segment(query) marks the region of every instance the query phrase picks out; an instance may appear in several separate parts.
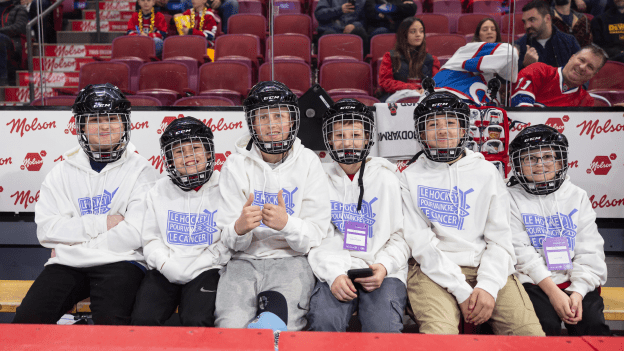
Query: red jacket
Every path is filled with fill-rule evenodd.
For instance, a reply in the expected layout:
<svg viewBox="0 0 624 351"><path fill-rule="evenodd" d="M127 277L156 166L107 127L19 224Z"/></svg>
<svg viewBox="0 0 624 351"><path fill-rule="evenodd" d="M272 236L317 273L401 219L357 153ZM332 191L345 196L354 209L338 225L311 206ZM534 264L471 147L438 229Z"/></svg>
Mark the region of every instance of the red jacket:
<svg viewBox="0 0 624 351"><path fill-rule="evenodd" d="M154 31L147 35L152 38L157 38L164 39L168 30L168 27L165 18L163 14L159 12L154 12ZM137 31L137 27L139 26L138 12L133 13L131 18L128 22L127 35L140 35ZM149 31L150 27L151 20L151 16L143 16L143 32Z"/></svg>
<svg viewBox="0 0 624 351"><path fill-rule="evenodd" d="M215 38L217 30L217 19L212 9L206 8L204 18L203 28L199 28L201 14L195 13L195 21L192 33L192 35L197 35L204 36L211 43ZM182 14L191 17L191 8Z"/></svg>
<svg viewBox="0 0 624 351"><path fill-rule="evenodd" d="M390 52L386 52L383 57L379 70L379 86L387 93L391 94L399 90L410 89L414 90L422 88L421 83L421 79L415 79L408 82L395 79ZM432 71L429 76L432 77L440 70L440 63L436 56L431 55L433 59Z"/></svg>

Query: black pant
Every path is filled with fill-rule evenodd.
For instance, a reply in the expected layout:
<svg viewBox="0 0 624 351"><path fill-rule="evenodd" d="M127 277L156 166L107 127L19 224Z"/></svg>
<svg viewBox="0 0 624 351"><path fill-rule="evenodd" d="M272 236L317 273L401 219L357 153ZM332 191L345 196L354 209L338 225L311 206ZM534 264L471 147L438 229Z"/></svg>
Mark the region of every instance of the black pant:
<svg viewBox="0 0 624 351"><path fill-rule="evenodd" d="M582 320L575 325L565 324L569 335L575 336L594 335L598 335L611 336L610 328L606 325L604 315L604 304L599 292L595 290L586 294L582 301ZM544 331L547 336L559 336L561 332L561 320L549 300L549 298L538 285L526 283L523 285L533 304L535 311Z"/></svg>
<svg viewBox="0 0 624 351"><path fill-rule="evenodd" d="M47 265L35 281L27 293L16 313L13 323L23 323L54 324L78 302L88 297L91 298L92 319L95 324L108 325L129 325L136 294L144 275L143 271L135 265L129 262L118 262L99 266L84 268L76 268L58 264Z"/></svg>
<svg viewBox="0 0 624 351"><path fill-rule="evenodd" d="M213 327L215 320L214 316L217 286L219 279L219 269L213 269L204 272L194 279L183 285L171 283L158 270L148 270L137 295L135 306L132 316L132 324L153 326L162 325L167 321L174 312L176 307L179 306L179 317L183 326L204 326Z"/></svg>

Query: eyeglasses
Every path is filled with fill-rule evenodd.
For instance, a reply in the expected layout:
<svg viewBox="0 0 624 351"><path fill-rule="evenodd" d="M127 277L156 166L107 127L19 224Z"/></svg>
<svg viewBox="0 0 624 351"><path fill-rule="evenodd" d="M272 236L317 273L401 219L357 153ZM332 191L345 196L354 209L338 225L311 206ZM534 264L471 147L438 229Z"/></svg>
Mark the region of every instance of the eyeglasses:
<svg viewBox="0 0 624 351"><path fill-rule="evenodd" d="M552 155L545 155L541 157L540 157L529 155L520 158L521 162L525 165L535 166L539 164L546 165L550 165L554 164L556 158Z"/></svg>

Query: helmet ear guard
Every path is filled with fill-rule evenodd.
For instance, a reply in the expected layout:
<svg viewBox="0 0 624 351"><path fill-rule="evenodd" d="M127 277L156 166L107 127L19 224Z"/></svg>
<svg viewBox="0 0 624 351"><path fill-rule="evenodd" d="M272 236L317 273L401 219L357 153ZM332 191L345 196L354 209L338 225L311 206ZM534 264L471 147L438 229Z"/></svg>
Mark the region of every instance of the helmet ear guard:
<svg viewBox="0 0 624 351"><path fill-rule="evenodd" d="M375 127L373 115L369 108L360 102L354 99L341 99L328 109L323 116L322 132L325 145L332 159L338 163L347 164L354 164L363 161L367 157L370 152L370 148L374 145L375 133ZM335 142L340 142L342 147L338 149L335 148ZM354 136L361 131L364 134L359 137ZM343 133L338 140L337 136L338 131ZM335 126L341 126L339 131L334 130ZM358 142L362 143L361 147L356 147Z"/></svg>
<svg viewBox="0 0 624 351"><path fill-rule="evenodd" d="M209 127L199 120L193 117L188 116L173 121L165 130L160 138L161 150L161 155L170 179L185 192L196 188L208 182L214 171L215 154L214 149L213 134ZM185 172L181 172L176 165L176 156L181 157L187 157L190 155L182 149L184 143L190 143L193 151L192 155L194 164L190 166L183 165ZM194 146L199 143L203 146L203 156L195 153ZM205 165L203 169L199 171L196 169L203 164L198 162L204 160ZM181 152L176 154L177 148Z"/></svg>
<svg viewBox="0 0 624 351"><path fill-rule="evenodd" d="M292 147L296 138L299 129L300 119L300 114L297 97L287 86L280 82L276 81L267 81L256 84L251 90L243 103L247 123L250 133L252 142L263 152L270 154L280 154L289 151ZM269 131L271 134L277 131L282 134L288 134L280 140L262 140L268 137L260 135ZM288 114L290 126L287 133L282 133L285 122L281 120ZM279 119L279 122L274 122L275 119Z"/></svg>
<svg viewBox="0 0 624 351"><path fill-rule="evenodd" d="M76 132L79 144L91 160L103 163L109 163L119 160L125 151L130 139L131 127L130 117L131 109L130 101L126 99L124 94L114 85L108 83L104 84L89 85L80 91L72 108L76 123ZM97 134L97 144L88 140ZM118 134L120 140L112 140ZM100 129L108 127L103 133ZM111 119L119 118L119 122ZM115 133L117 127L121 129ZM121 126L116 125L121 122Z"/></svg>
<svg viewBox="0 0 624 351"><path fill-rule="evenodd" d="M548 195L558 190L565 180L568 168L568 142L566 137L555 129L547 125L539 124L541 125L530 126L521 131L509 145L510 159L512 166L512 170L517 181L528 193L535 195ZM544 161L544 157L548 157L548 154L553 155L552 166L552 171L544 172L551 167L550 161ZM528 162L527 156L535 155L532 162ZM553 173L553 177L549 179L545 178L548 173ZM529 169L532 174L525 174L525 167ZM538 173L533 172L534 168L543 171ZM561 162L561 167L557 170L558 162Z"/></svg>

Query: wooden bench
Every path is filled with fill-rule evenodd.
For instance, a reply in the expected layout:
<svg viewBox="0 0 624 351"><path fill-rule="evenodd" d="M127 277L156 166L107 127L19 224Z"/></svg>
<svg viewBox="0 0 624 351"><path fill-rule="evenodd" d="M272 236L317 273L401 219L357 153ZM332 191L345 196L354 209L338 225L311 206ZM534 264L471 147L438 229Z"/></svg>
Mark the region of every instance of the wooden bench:
<svg viewBox="0 0 624 351"><path fill-rule="evenodd" d="M601 287L601 295L603 299L604 303L604 314L606 320L620 321L624 320L624 287Z"/></svg>
<svg viewBox="0 0 624 351"><path fill-rule="evenodd" d="M16 309L21 303L27 292L33 283L33 280L0 280L0 312L10 312L15 313ZM87 298L74 306L68 313L90 313L90 299Z"/></svg>

